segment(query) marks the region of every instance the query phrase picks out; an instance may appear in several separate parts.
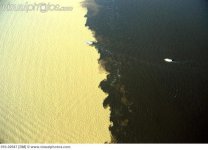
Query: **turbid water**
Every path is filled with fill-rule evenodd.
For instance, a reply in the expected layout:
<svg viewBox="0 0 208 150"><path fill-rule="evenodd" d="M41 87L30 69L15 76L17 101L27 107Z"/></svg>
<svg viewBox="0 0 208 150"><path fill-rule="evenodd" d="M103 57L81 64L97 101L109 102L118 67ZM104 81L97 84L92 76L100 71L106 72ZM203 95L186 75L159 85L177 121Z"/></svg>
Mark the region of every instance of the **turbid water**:
<svg viewBox="0 0 208 150"><path fill-rule="evenodd" d="M88 11L80 5L83 0L52 0L50 3L73 7L73 11L40 13L41 12L0 12L0 102L0 142L9 143L103 143L110 140L110 134L108 128L110 123L109 118L109 110L103 108L103 101L106 96L98 87L101 80L105 79L106 73L100 70L97 60L99 56L96 49L86 44L86 41L93 41L94 39L91 31L85 26L86 20L85 15ZM30 4L39 0L29 0ZM22 1L18 0L14 3L21 3Z"/></svg>

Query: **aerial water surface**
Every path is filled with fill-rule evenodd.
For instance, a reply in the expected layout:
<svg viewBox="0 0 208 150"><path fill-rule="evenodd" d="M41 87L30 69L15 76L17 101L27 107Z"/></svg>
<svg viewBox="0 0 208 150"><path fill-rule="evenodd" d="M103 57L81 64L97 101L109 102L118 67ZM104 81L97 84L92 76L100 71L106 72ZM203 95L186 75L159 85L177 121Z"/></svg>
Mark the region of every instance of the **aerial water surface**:
<svg viewBox="0 0 208 150"><path fill-rule="evenodd" d="M208 142L208 60L208 0L88 0L87 26L94 31L97 42L96 45L101 55L100 61L103 66L109 73L106 80L101 82L102 89L109 94L104 103L105 107L110 106L111 113L110 118L112 124L110 128L114 142L123 143L173 143L178 142L182 143L189 142L197 143Z"/></svg>
<svg viewBox="0 0 208 150"><path fill-rule="evenodd" d="M73 7L73 11L49 12L45 13L37 12L22 12L0 11L0 101L0 142L3 143L102 143L110 141L109 124L109 110L103 108L103 101L107 95L98 87L102 80L106 78L106 73L99 66L98 61L99 55L96 49L86 44L86 41L94 41L92 33L85 25L87 9L83 8L81 4L82 0L51 0L50 3ZM29 3L42 2L37 0L28 0ZM1 1L2 4L10 2L11 3L15 1ZM15 3L25 3L20 0L16 0Z"/></svg>

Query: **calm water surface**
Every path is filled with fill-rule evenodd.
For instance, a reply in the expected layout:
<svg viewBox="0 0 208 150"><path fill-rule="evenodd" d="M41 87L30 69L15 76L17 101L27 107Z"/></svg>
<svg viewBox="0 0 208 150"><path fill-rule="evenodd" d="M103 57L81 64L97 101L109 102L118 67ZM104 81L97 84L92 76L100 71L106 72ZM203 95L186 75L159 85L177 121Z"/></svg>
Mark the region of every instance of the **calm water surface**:
<svg viewBox="0 0 208 150"><path fill-rule="evenodd" d="M95 32L95 36L98 41L96 45L101 55L100 62L109 73L107 79L100 83L102 88L108 95L104 102L105 107L110 106L111 110L110 120L112 121L110 129L113 136L112 141L121 143L164 142L208 142L208 61L208 0L88 0L88 15L87 25ZM169 64L163 60L169 57L175 61Z"/></svg>

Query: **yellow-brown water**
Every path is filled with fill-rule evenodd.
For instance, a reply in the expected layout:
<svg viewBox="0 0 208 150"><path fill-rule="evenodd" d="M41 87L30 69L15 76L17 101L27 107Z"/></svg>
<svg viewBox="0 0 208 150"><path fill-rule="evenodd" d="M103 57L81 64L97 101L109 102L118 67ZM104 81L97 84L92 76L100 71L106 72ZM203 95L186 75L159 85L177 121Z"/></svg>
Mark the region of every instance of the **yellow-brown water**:
<svg viewBox="0 0 208 150"><path fill-rule="evenodd" d="M103 100L106 96L98 87L100 81L104 79L106 74L99 71L99 66L97 60L99 56L95 49L87 45L84 41L94 40L92 33L85 25L86 21L85 15L87 10L80 5L81 0L52 0L49 2L74 7L73 11L68 12L50 12L46 13L34 12L24 13L26 12L0 12L0 106L0 142L13 143L103 143L110 140L110 134L108 129L109 123L109 110L104 109L102 104ZM29 0L29 2L39 2L36 0ZM18 0L14 2L24 2Z"/></svg>

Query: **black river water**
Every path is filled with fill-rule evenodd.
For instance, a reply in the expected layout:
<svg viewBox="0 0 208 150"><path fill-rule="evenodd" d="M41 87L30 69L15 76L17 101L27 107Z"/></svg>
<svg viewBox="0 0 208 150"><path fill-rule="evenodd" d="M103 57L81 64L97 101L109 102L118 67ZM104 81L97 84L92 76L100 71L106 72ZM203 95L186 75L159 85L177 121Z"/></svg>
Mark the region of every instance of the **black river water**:
<svg viewBox="0 0 208 150"><path fill-rule="evenodd" d="M199 143L208 142L208 57L208 0L105 0L89 0L85 2L88 10L86 25L93 31L97 41L94 45L101 55L99 62L109 73L107 79L101 82L100 85L103 91L109 94L102 105L105 107L110 107L111 113L110 117L111 125L109 129L112 135L112 142L123 143L155 143L159 142L166 143ZM167 62L163 60L168 57L174 62Z"/></svg>

